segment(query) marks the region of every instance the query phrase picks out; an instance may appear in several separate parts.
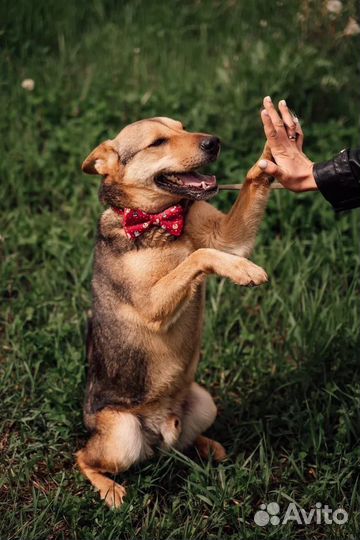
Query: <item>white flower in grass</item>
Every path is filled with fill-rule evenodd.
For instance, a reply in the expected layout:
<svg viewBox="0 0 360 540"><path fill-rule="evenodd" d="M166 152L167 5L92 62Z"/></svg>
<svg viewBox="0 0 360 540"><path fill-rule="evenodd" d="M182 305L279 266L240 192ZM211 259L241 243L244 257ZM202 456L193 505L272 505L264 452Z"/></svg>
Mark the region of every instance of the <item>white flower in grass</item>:
<svg viewBox="0 0 360 540"><path fill-rule="evenodd" d="M341 1L339 0L328 0L327 5L326 3L326 8L328 12L335 15L339 15L341 13L342 9L343 6Z"/></svg>
<svg viewBox="0 0 360 540"><path fill-rule="evenodd" d="M349 36L358 35L360 32L360 26L358 22L352 17L350 17L346 26L343 33L344 36Z"/></svg>
<svg viewBox="0 0 360 540"><path fill-rule="evenodd" d="M21 83L21 87L26 90L29 91L33 91L35 87L35 81L32 79L24 79Z"/></svg>

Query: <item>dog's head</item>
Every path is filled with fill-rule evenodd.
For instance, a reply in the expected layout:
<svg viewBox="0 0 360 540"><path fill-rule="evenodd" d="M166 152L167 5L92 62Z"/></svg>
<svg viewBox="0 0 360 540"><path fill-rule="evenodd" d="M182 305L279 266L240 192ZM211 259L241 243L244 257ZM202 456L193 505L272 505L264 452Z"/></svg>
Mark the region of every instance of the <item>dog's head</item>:
<svg viewBox="0 0 360 540"><path fill-rule="evenodd" d="M217 193L218 189L215 176L209 176L197 173L198 168L216 160L220 151L220 141L217 137L201 133L191 133L186 131L180 122L164 117L158 117L136 122L126 127L112 140L105 141L92 151L82 164L82 170L89 174L98 174L103 176L100 195L103 202L110 205L145 209L151 212L176 203L182 199L205 200Z"/></svg>

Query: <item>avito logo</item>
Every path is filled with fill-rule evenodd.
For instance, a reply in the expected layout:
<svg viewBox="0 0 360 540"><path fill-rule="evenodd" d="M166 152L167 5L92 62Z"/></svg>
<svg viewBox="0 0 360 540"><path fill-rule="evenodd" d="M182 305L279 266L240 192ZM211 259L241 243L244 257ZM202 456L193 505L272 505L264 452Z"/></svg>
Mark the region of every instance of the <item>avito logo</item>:
<svg viewBox="0 0 360 540"><path fill-rule="evenodd" d="M308 525L312 523L329 525L334 523L338 525L344 525L348 520L348 514L345 509L339 508L332 510L327 504L323 505L321 502L317 502L314 507L307 511L292 501L287 507L283 516L284 517L280 517L280 505L276 502L271 502L267 504L261 504L259 509L254 516L254 522L259 526L263 527L268 525L269 523L274 526L286 524L289 522L295 522L300 525Z"/></svg>

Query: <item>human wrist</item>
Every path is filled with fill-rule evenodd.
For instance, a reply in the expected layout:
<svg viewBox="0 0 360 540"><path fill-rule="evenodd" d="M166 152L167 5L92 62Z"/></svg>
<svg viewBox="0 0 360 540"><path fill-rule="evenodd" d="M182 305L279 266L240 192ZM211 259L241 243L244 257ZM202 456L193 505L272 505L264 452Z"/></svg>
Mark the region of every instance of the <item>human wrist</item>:
<svg viewBox="0 0 360 540"><path fill-rule="evenodd" d="M293 191L299 193L310 191L314 191L318 189L315 179L314 174L314 166L315 164L311 161L303 154L298 160L296 165L297 173L292 176L291 187L287 186Z"/></svg>
<svg viewBox="0 0 360 540"><path fill-rule="evenodd" d="M314 175L314 167L315 163L311 162L310 161L308 173L302 183L302 187L301 191L314 191L318 190L318 188Z"/></svg>

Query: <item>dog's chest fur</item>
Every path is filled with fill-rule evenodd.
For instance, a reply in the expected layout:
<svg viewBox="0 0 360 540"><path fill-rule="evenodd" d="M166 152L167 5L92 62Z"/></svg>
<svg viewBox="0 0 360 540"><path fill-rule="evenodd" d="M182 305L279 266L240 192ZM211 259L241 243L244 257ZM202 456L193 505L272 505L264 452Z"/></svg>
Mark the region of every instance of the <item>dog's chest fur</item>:
<svg viewBox="0 0 360 540"><path fill-rule="evenodd" d="M135 408L166 395L174 397L193 381L199 355L204 303L204 285L198 285L191 299L185 301L167 328L156 329L143 317L142 308L150 301L149 291L158 281L181 263L194 249L190 238L185 234L179 239L170 238L160 231L150 232L149 237L135 243L125 238L117 220L107 211L101 220L95 254L93 282L93 312L88 341L88 352L89 370L85 413L91 414L108 406L123 408Z"/></svg>

